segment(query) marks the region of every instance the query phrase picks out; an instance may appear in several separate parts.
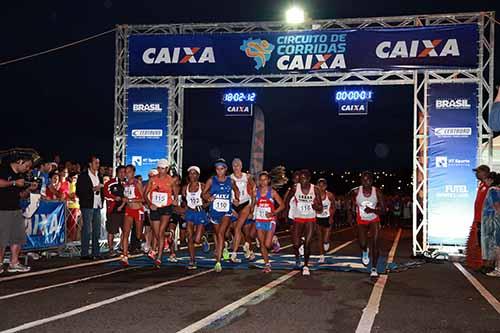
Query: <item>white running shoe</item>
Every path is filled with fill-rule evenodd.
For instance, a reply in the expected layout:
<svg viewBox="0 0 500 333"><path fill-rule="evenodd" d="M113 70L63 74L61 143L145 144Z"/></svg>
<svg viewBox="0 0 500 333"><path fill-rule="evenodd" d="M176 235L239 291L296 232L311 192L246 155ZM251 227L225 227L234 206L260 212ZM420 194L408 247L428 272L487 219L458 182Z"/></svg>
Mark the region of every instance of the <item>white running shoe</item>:
<svg viewBox="0 0 500 333"><path fill-rule="evenodd" d="M241 259L237 258L237 254L234 252L233 252L230 259L232 263L240 263L242 262Z"/></svg>
<svg viewBox="0 0 500 333"><path fill-rule="evenodd" d="M323 243L323 247L325 252L328 251L330 247L330 243Z"/></svg>
<svg viewBox="0 0 500 333"><path fill-rule="evenodd" d="M369 253L369 249L366 249L368 250L362 252L362 261L363 265L368 266L370 262Z"/></svg>
<svg viewBox="0 0 500 333"><path fill-rule="evenodd" d="M169 262L173 263L177 263L178 261L177 257L174 255L170 255L169 260L168 258Z"/></svg>
<svg viewBox="0 0 500 333"><path fill-rule="evenodd" d="M302 275L305 276L310 276L310 271L308 267L306 266L305 265L302 269Z"/></svg>
<svg viewBox="0 0 500 333"><path fill-rule="evenodd" d="M486 274L487 276L491 277L495 277L500 278L500 269L498 268L496 268L496 269Z"/></svg>
<svg viewBox="0 0 500 333"><path fill-rule="evenodd" d="M299 248L299 253L302 257L304 254L304 245L301 245Z"/></svg>
<svg viewBox="0 0 500 333"><path fill-rule="evenodd" d="M376 269L377 268L372 268L371 270L370 277L373 278L379 277L379 275Z"/></svg>
<svg viewBox="0 0 500 333"><path fill-rule="evenodd" d="M325 257L324 255L320 255L318 262L320 264L326 263L325 262Z"/></svg>
<svg viewBox="0 0 500 333"><path fill-rule="evenodd" d="M19 263L18 263L14 265L9 265L7 271L11 273L20 272L25 273L23 272L28 272L32 269L28 266L25 266Z"/></svg>
<svg viewBox="0 0 500 333"><path fill-rule="evenodd" d="M245 242L244 246L243 244L244 255L245 259L249 259L251 251L250 250L250 246L248 242Z"/></svg>
<svg viewBox="0 0 500 333"><path fill-rule="evenodd" d="M250 251L250 255L248 259L250 260L248 261L254 261L256 257L253 251Z"/></svg>

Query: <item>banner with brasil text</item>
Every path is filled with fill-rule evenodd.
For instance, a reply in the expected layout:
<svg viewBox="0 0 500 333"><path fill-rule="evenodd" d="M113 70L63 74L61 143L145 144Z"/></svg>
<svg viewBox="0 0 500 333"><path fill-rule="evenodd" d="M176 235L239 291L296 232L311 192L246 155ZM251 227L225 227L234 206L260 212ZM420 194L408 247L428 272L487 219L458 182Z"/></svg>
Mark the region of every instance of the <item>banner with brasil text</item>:
<svg viewBox="0 0 500 333"><path fill-rule="evenodd" d="M407 28L372 28L341 30L318 30L278 32L221 33L134 35L129 36L129 76L245 75L306 73L363 70L417 69L446 68L478 68L479 34L477 25L471 24L462 25Z"/></svg>
<svg viewBox="0 0 500 333"><path fill-rule="evenodd" d="M168 90L164 88L128 88L127 134L126 157L126 164L133 164L136 168L136 175L141 175L143 179L147 179L149 170L155 168L159 159L168 158Z"/></svg>
<svg viewBox="0 0 500 333"><path fill-rule="evenodd" d="M477 120L478 106L478 84L471 83L469 84L431 84L429 90L429 99L428 103L429 117L428 186L428 240L430 245L465 245L470 226L473 220L475 194L477 187L477 181L472 169L477 166L478 128Z"/></svg>

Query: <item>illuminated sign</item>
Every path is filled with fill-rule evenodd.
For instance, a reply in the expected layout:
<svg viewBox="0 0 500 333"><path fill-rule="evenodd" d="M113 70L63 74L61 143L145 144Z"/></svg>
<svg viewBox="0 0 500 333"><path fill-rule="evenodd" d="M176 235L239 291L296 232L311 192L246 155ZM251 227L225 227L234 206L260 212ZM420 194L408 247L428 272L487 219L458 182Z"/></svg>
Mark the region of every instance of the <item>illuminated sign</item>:
<svg viewBox="0 0 500 333"><path fill-rule="evenodd" d="M369 90L358 89L356 90L341 90L335 92L335 101L338 106L338 115L368 115L368 103L372 101L373 95L373 91Z"/></svg>
<svg viewBox="0 0 500 333"><path fill-rule="evenodd" d="M222 103L224 106L225 112L225 116L253 116L253 105L256 101L256 96L257 96L255 92L241 91L232 91L223 93L222 98Z"/></svg>

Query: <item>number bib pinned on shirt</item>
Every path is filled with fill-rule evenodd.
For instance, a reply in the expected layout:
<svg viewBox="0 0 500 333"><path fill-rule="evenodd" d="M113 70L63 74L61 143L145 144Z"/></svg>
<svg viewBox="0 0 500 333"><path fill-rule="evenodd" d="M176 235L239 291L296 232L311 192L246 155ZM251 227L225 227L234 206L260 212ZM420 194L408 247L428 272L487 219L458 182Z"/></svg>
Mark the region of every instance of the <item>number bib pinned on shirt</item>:
<svg viewBox="0 0 500 333"><path fill-rule="evenodd" d="M134 199L136 198L135 193L135 186L131 185L132 186L126 186L124 189L124 196L129 199Z"/></svg>
<svg viewBox="0 0 500 333"><path fill-rule="evenodd" d="M159 207L166 207L168 204L168 195L167 193L157 192L152 192L151 195L151 202L154 206Z"/></svg>
<svg viewBox="0 0 500 333"><path fill-rule="evenodd" d="M225 199L217 198L213 201L213 209L218 212L224 213L228 213L230 210L230 204L229 199Z"/></svg>

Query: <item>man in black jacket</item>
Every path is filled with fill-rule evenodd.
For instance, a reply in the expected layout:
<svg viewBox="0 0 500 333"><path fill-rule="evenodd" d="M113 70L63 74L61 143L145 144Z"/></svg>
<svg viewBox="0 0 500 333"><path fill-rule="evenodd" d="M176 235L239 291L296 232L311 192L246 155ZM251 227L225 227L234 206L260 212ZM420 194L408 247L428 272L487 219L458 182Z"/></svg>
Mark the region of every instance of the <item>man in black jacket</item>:
<svg viewBox="0 0 500 333"><path fill-rule="evenodd" d="M83 222L81 234L81 259L99 259L100 255L100 249L99 244L101 225L101 210L104 201L102 192L103 184L102 176L98 174L100 162L97 157L93 156L89 159L88 170L81 173L76 184L76 193L79 199ZM92 236L92 257L89 256L89 250L90 236Z"/></svg>

